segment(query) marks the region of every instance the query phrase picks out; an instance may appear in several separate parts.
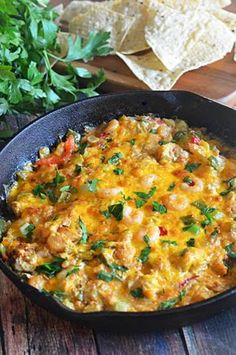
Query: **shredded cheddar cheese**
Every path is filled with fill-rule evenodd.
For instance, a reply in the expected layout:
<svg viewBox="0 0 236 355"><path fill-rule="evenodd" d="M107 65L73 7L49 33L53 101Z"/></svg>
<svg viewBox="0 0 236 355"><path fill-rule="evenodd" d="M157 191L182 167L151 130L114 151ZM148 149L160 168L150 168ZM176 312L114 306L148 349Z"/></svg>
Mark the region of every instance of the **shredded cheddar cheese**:
<svg viewBox="0 0 236 355"><path fill-rule="evenodd" d="M15 218L8 226L1 243L2 256L30 285L59 299L68 307L77 311L86 312L107 310L120 311L151 311L181 306L207 299L236 285L235 261L236 257L236 159L219 141L205 136L202 129L192 130L181 120L161 119L152 115L131 117L123 116L118 120L114 119L89 131L81 137L77 132L69 131L67 137L51 153L47 148L40 149L40 159L19 172L17 180L11 189L8 198L9 205L15 213Z"/></svg>

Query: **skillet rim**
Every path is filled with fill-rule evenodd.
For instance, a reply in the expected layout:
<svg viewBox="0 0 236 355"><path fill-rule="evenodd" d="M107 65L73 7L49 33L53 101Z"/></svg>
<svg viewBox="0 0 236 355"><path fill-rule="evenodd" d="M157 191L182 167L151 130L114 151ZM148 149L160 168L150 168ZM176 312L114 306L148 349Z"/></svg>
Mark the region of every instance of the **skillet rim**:
<svg viewBox="0 0 236 355"><path fill-rule="evenodd" d="M121 318L126 317L130 318L156 318L171 315L185 314L186 312L194 310L199 310L203 309L209 305L217 304L232 296L236 295L236 285L225 291L207 299L202 301L195 302L191 304L184 306L163 310L136 312L106 311L87 312L89 313L75 311L66 306L61 302L51 295L42 292L30 285L19 277L19 276L0 256L0 270L15 284L18 289L30 299L33 298L28 295L28 291L31 291L39 296L46 301L50 299L51 303L64 311L63 317L66 313L68 320L72 315L74 319L88 320L92 318ZM114 97L121 97L129 95L134 96L137 94L149 95L162 94L181 94L197 98L219 107L223 107L224 110L236 113L232 108L213 100L190 91L182 90L163 90L159 91L137 90L131 90L115 93L110 93L88 98L84 98L78 101L62 106L40 116L22 128L6 141L5 145L0 150L0 160L2 154L14 143L15 139L19 137L22 132L35 125L40 121L45 119L56 112L60 115L61 111L66 108L71 108L82 102L87 102L102 100L105 98ZM27 291L22 291L21 287L27 289ZM50 304L46 309L51 311L50 309ZM16 283L21 284L20 288ZM15 277L16 281L12 281ZM37 303L34 300L33 303Z"/></svg>

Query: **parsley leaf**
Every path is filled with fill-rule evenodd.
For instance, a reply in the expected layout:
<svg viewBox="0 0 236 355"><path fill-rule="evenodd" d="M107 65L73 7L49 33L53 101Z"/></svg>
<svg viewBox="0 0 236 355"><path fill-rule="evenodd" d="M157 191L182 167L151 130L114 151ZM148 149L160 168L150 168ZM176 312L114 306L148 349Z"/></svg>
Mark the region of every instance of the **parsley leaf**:
<svg viewBox="0 0 236 355"><path fill-rule="evenodd" d="M148 193L142 192L133 192L141 199L135 199L135 203L137 208L139 208L143 206L147 201L150 198L154 195L156 191L156 187L152 187Z"/></svg>
<svg viewBox="0 0 236 355"><path fill-rule="evenodd" d="M190 238L186 243L187 246L190 247L194 247L195 245L195 239L194 238Z"/></svg>
<svg viewBox="0 0 236 355"><path fill-rule="evenodd" d="M132 290L130 291L132 292L130 292L133 297L136 298L143 298L144 296L143 291L141 287L137 287L139 288L136 288Z"/></svg>
<svg viewBox="0 0 236 355"><path fill-rule="evenodd" d="M170 299L166 301L161 302L160 305L159 309L161 310L165 310L173 308L177 303L181 301L186 294L186 291L184 290L182 290L177 297Z"/></svg>
<svg viewBox="0 0 236 355"><path fill-rule="evenodd" d="M102 280L108 282L112 281L114 277L113 273L109 273L105 271L101 271L97 274L97 278L100 280Z"/></svg>
<svg viewBox="0 0 236 355"><path fill-rule="evenodd" d="M52 261L52 262L45 263L36 267L36 269L35 269L37 273L42 273L49 277L49 278L53 277L62 270L62 263L66 260L63 258L59 257L55 257Z"/></svg>
<svg viewBox="0 0 236 355"><path fill-rule="evenodd" d="M160 238L160 242L163 244L166 244L176 246L178 245L176 241L161 239Z"/></svg>
<svg viewBox="0 0 236 355"><path fill-rule="evenodd" d="M153 210L153 211L158 212L161 214L163 214L167 213L167 209L164 205L159 203L160 202L154 201L152 202Z"/></svg>
<svg viewBox="0 0 236 355"><path fill-rule="evenodd" d="M97 190L97 184L99 181L98 179L94 179L92 180L88 180L87 184L88 186L88 191L92 192L96 192Z"/></svg>
<svg viewBox="0 0 236 355"><path fill-rule="evenodd" d="M35 225L34 224L27 223L23 224L20 228L20 231L24 237L28 240L31 240L33 232L35 228Z"/></svg>
<svg viewBox="0 0 236 355"><path fill-rule="evenodd" d="M201 165L201 163L187 163L185 166L185 170L186 170L191 173L198 169Z"/></svg>
<svg viewBox="0 0 236 355"><path fill-rule="evenodd" d="M149 246L145 247L145 248L141 250L140 257L139 255L138 260L142 262L142 263L146 263L148 261L150 252L151 252L151 248L152 247Z"/></svg>
<svg viewBox="0 0 236 355"><path fill-rule="evenodd" d="M91 32L85 41L78 34L73 40L71 36L65 37L68 49L63 58L56 55L60 50L59 41L60 29L55 20L58 16L48 4L49 0L19 0L14 2L1 0L0 20L1 24L0 29L1 44L0 49L0 89L1 93L0 106L0 116L7 114L16 114L20 112L41 112L52 109L57 106L75 101L83 94L87 96L96 95L96 88L105 81L104 72L100 70L95 75L82 68L74 68L70 63L75 60L87 61L96 56L105 56L112 50L107 44L110 36L109 32ZM56 72L58 62L64 63L65 71L63 75ZM7 126L1 134L6 136L12 133ZM83 82L79 81L80 76L84 78Z"/></svg>
<svg viewBox="0 0 236 355"><path fill-rule="evenodd" d="M81 238L79 242L80 244L84 244L87 243L88 239L88 234L86 226L82 220L83 219L79 218L79 224L81 231Z"/></svg>
<svg viewBox="0 0 236 355"><path fill-rule="evenodd" d="M117 153L115 153L112 157L108 159L108 163L113 165L117 165L119 162L122 157L123 159L123 154L119 152Z"/></svg>
<svg viewBox="0 0 236 355"><path fill-rule="evenodd" d="M123 203L116 203L118 204L114 204L108 207L108 212L115 217L117 221L119 221L123 219L123 215L124 205Z"/></svg>
<svg viewBox="0 0 236 355"><path fill-rule="evenodd" d="M94 243L91 245L91 249L95 251L97 250L101 250L105 247L106 243L106 241L104 240L98 240L98 241Z"/></svg>
<svg viewBox="0 0 236 355"><path fill-rule="evenodd" d="M124 169L118 168L114 169L113 172L117 175L123 175L124 171Z"/></svg>
<svg viewBox="0 0 236 355"><path fill-rule="evenodd" d="M228 256L233 259L236 259L236 253L234 250L233 252L234 243L231 243L227 245L226 244L225 249L226 251Z"/></svg>
<svg viewBox="0 0 236 355"><path fill-rule="evenodd" d="M175 187L176 185L173 181L169 186L167 190L168 191L172 191Z"/></svg>

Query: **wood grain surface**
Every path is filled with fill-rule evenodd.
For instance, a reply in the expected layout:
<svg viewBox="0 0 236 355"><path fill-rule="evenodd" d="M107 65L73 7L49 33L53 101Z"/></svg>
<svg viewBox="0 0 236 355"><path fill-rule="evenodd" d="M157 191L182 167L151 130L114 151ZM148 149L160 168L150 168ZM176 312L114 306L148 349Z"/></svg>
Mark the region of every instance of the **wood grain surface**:
<svg viewBox="0 0 236 355"><path fill-rule="evenodd" d="M98 332L57 318L27 301L11 282L1 273L0 278L0 354L5 355L105 355L201 355L236 355L236 308L224 312L203 322L187 327L166 331L145 333L145 328L141 334L118 335L114 333ZM222 61L185 75L183 79L189 90L202 93L213 98L221 96L228 93L236 88L236 80L235 65L229 56ZM33 118L22 118L12 119L12 128L19 129ZM219 78L224 85L223 89L217 87ZM233 7L236 11L236 0L233 3ZM59 0L53 0L55 5ZM182 83L178 81L177 87Z"/></svg>

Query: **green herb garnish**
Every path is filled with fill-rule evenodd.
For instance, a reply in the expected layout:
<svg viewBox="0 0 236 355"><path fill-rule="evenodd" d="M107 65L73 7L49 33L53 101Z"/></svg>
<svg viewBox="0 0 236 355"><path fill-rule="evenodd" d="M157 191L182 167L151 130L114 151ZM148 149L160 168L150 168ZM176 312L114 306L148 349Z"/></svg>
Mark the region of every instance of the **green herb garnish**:
<svg viewBox="0 0 236 355"><path fill-rule="evenodd" d="M152 247L149 246L145 247L145 248L141 250L140 257L139 255L138 260L142 262L142 263L146 263L148 261L150 252L151 252L151 248Z"/></svg>
<svg viewBox="0 0 236 355"><path fill-rule="evenodd" d="M160 241L162 244L166 244L176 246L178 245L176 241L170 240L160 239Z"/></svg>
<svg viewBox="0 0 236 355"><path fill-rule="evenodd" d="M135 139L131 139L129 142L132 146L135 145L136 141Z"/></svg>
<svg viewBox="0 0 236 355"><path fill-rule="evenodd" d="M53 277L62 270L62 263L66 260L63 258L59 257L55 257L52 261L52 262L45 263L36 267L36 269L35 269L37 273L40 273L44 274L50 278Z"/></svg>
<svg viewBox="0 0 236 355"><path fill-rule="evenodd" d="M124 171L124 169L118 168L114 169L113 172L117 175L123 175Z"/></svg>
<svg viewBox="0 0 236 355"><path fill-rule="evenodd" d="M88 234L86 226L82 220L83 219L79 218L79 224L81 231L81 238L79 242L80 244L84 244L87 243L88 239Z"/></svg>
<svg viewBox="0 0 236 355"><path fill-rule="evenodd" d="M226 251L228 256L233 259L236 259L236 253L234 250L233 252L234 243L231 243L227 245L226 244L225 249Z"/></svg>
<svg viewBox="0 0 236 355"><path fill-rule="evenodd" d="M76 173L74 174L80 175L82 170L82 166L77 164L76 164L74 172Z"/></svg>
<svg viewBox="0 0 236 355"><path fill-rule="evenodd" d="M108 211L110 214L111 215L116 218L117 221L119 221L123 219L123 215L124 205L123 203L116 203L118 204L114 204L108 207Z"/></svg>
<svg viewBox="0 0 236 355"><path fill-rule="evenodd" d="M139 208L143 206L147 201L150 198L154 195L157 189L155 188L157 187L152 187L148 193L142 192L133 192L141 199L135 199L135 203L137 208Z"/></svg>
<svg viewBox="0 0 236 355"><path fill-rule="evenodd" d="M78 152L82 155L84 155L86 147L87 147L88 143L86 142L80 142L78 146Z"/></svg>
<svg viewBox="0 0 236 355"><path fill-rule="evenodd" d="M210 235L211 238L216 238L218 236L219 232L217 228L214 229L214 230Z"/></svg>
<svg viewBox="0 0 236 355"><path fill-rule="evenodd" d="M136 298L144 298L144 296L143 291L141 287L139 287L137 288L130 291L132 292L130 292L133 297Z"/></svg>
<svg viewBox="0 0 236 355"><path fill-rule="evenodd" d="M190 247L194 247L195 245L195 239L194 238L190 238L186 243L187 246Z"/></svg>
<svg viewBox="0 0 236 355"><path fill-rule="evenodd" d="M78 266L76 266L74 267L66 273L66 277L70 276L71 275L78 272L80 269L80 267Z"/></svg>
<svg viewBox="0 0 236 355"><path fill-rule="evenodd" d="M22 234L27 240L31 240L34 229L35 231L35 226L34 224L27 223L23 224L20 228L20 231Z"/></svg>
<svg viewBox="0 0 236 355"><path fill-rule="evenodd" d="M167 213L167 209L164 205L159 203L160 202L154 201L152 203L153 211L158 212L161 214L163 214Z"/></svg>
<svg viewBox="0 0 236 355"><path fill-rule="evenodd" d="M201 163L187 163L185 166L185 170L186 170L191 173L198 169L201 165Z"/></svg>
<svg viewBox="0 0 236 355"><path fill-rule="evenodd" d="M220 192L221 197L222 196L225 196L229 194L230 192L235 191L236 191L236 176L235 176L230 179L226 181L224 181L228 184L228 188L224 191Z"/></svg>
<svg viewBox="0 0 236 355"><path fill-rule="evenodd" d="M186 291L184 290L182 290L177 297L170 299L166 301L161 302L159 309L161 310L165 310L173 308L176 304L180 302L186 294Z"/></svg>
<svg viewBox="0 0 236 355"><path fill-rule="evenodd" d="M92 179L94 180L89 180L87 181L88 191L92 192L96 192L97 190L97 184L99 181L99 179Z"/></svg>
<svg viewBox="0 0 236 355"><path fill-rule="evenodd" d="M181 230L186 231L194 235L198 235L200 233L201 229L201 227L196 224L193 224L189 225L186 226Z"/></svg>
<svg viewBox="0 0 236 355"><path fill-rule="evenodd" d="M91 249L95 251L97 250L101 250L105 247L106 243L106 241L104 240L99 240L97 241L91 245Z"/></svg>
<svg viewBox="0 0 236 355"><path fill-rule="evenodd" d="M172 191L176 186L176 185L173 181L169 186L167 190L168 191Z"/></svg>
<svg viewBox="0 0 236 355"><path fill-rule="evenodd" d="M123 154L119 152L117 153L115 153L112 157L108 159L108 163L113 165L117 165L117 164L121 161L119 160L123 158Z"/></svg>
<svg viewBox="0 0 236 355"><path fill-rule="evenodd" d="M219 167L219 162L217 158L213 156L210 156L208 159L210 166L214 168L214 169L218 171L220 166Z"/></svg>
<svg viewBox="0 0 236 355"><path fill-rule="evenodd" d="M103 281L109 282L113 280L114 276L113 274L105 271L101 271L97 274L97 278L100 280L104 280Z"/></svg>

